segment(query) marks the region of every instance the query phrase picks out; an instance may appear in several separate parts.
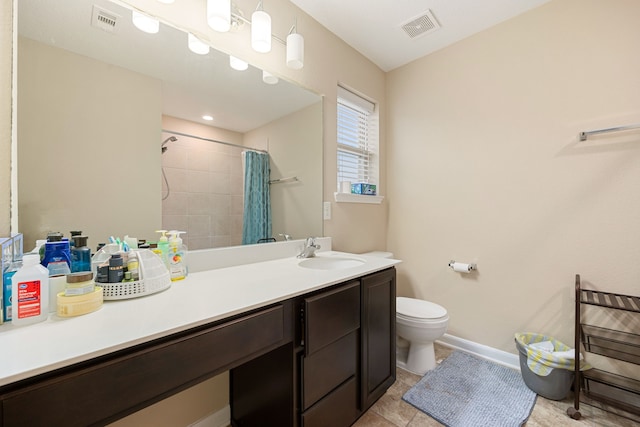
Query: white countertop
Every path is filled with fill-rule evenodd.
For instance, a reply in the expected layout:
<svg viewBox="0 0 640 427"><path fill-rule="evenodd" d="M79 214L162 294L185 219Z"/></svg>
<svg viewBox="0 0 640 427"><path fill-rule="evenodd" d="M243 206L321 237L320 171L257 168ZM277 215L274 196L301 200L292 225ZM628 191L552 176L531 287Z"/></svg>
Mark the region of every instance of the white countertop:
<svg viewBox="0 0 640 427"><path fill-rule="evenodd" d="M186 279L174 282L170 288L157 294L126 300L106 301L98 311L74 318L61 318L52 313L46 321L26 326L16 327L9 322L0 326L0 386L142 343L294 297L396 265L399 260L328 251L317 253L318 257L343 257L358 258L366 261L361 265L338 270L316 270L298 266L300 259L292 257L191 273Z"/></svg>

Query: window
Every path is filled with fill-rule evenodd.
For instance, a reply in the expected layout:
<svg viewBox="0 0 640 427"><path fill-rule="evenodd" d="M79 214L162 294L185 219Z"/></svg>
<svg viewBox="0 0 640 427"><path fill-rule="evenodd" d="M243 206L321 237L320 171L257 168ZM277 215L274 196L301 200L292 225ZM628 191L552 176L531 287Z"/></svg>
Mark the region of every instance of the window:
<svg viewBox="0 0 640 427"><path fill-rule="evenodd" d="M378 184L378 114L375 104L339 86L338 90L337 123L337 175L338 193L349 193L348 184L342 183L359 183ZM368 202L380 203L371 198Z"/></svg>

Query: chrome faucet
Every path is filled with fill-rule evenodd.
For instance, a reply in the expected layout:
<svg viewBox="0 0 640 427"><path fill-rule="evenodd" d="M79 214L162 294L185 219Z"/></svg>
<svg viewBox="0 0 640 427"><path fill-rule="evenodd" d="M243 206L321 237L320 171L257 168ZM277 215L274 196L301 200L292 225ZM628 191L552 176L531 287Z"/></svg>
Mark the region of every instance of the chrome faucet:
<svg viewBox="0 0 640 427"><path fill-rule="evenodd" d="M315 237L308 237L305 242L305 245L301 253L297 255L297 258L308 258L315 257L315 251L320 249L321 247L320 245L315 243Z"/></svg>

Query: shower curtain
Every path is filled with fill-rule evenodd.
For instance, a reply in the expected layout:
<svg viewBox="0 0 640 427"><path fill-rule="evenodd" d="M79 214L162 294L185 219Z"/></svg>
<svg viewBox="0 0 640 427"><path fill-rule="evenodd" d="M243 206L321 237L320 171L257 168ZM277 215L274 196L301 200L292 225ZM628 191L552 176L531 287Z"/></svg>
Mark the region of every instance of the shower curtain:
<svg viewBox="0 0 640 427"><path fill-rule="evenodd" d="M269 182L270 176L270 162L268 154L251 151L243 152L244 162L244 205L243 228L242 244L255 244L261 239L272 238L272 226L270 196Z"/></svg>

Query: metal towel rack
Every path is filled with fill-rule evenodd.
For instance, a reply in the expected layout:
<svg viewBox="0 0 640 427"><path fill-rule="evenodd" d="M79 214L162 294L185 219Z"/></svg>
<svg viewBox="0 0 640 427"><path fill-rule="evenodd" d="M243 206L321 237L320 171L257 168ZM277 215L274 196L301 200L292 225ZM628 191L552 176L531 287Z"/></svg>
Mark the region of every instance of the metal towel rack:
<svg viewBox="0 0 640 427"><path fill-rule="evenodd" d="M635 125L622 126L603 129L588 131L580 132L579 137L581 142L587 140L588 136L597 134L613 132L623 131L627 130L640 129L640 124L633 124Z"/></svg>
<svg viewBox="0 0 640 427"><path fill-rule="evenodd" d="M299 181L298 177L297 176L293 176L291 177L283 178L272 180L269 181L269 184L276 184L288 182L292 182Z"/></svg>

